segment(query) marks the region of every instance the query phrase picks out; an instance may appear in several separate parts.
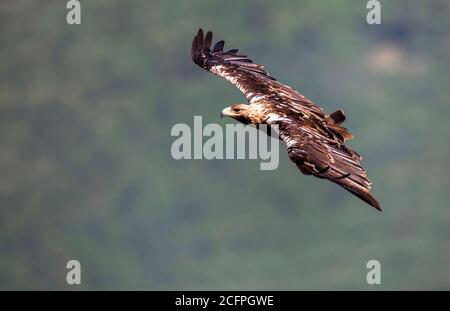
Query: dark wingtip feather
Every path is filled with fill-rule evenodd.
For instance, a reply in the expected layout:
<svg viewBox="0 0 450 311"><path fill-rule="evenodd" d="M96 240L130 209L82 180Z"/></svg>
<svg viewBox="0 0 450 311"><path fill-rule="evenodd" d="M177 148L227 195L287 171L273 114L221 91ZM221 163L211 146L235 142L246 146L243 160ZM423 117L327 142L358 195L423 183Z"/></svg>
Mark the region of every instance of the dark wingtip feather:
<svg viewBox="0 0 450 311"><path fill-rule="evenodd" d="M231 49L224 53L224 47L225 41L221 40L217 42L211 51L212 40L213 38L213 34L210 30L204 35L203 29L200 27L192 43L191 53L194 63L205 69L209 70L210 64L224 63L237 66L240 70L244 70L249 73L261 74L272 80L276 79L272 77L263 69L262 65L255 64L245 55L237 55L238 49Z"/></svg>
<svg viewBox="0 0 450 311"><path fill-rule="evenodd" d="M191 50L191 54L193 58L194 56L194 55L197 50L197 36L194 36L192 43Z"/></svg>
<svg viewBox="0 0 450 311"><path fill-rule="evenodd" d="M203 48L204 38L203 34L203 30L201 28L198 30L197 39L198 47L199 49Z"/></svg>
<svg viewBox="0 0 450 311"><path fill-rule="evenodd" d="M205 37L204 49L205 48L206 48L210 49L212 41L212 39L213 35L211 31L208 31Z"/></svg>
<svg viewBox="0 0 450 311"><path fill-rule="evenodd" d="M220 41L218 41L215 45L212 52L214 53L223 51L224 46L225 42L222 40Z"/></svg>

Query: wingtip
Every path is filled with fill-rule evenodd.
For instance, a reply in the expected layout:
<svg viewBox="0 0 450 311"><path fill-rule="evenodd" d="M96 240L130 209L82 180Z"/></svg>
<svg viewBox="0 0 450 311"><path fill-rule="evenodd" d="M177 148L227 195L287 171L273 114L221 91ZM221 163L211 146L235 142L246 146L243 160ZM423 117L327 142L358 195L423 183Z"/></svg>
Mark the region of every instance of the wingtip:
<svg viewBox="0 0 450 311"><path fill-rule="evenodd" d="M374 205L372 206L380 212L382 212L383 211L380 205L378 204L379 205Z"/></svg>
<svg viewBox="0 0 450 311"><path fill-rule="evenodd" d="M193 59L198 51L203 48L205 44L204 40L204 36L203 29L201 28L199 28L197 32L194 36L192 43L191 50L191 55Z"/></svg>
<svg viewBox="0 0 450 311"><path fill-rule="evenodd" d="M380 212L382 212L382 209L379 202L377 201L371 192L370 193L368 189L363 189L360 187L351 187L347 184L343 184L338 181L345 181L345 179L339 179L337 180L331 180L335 182L336 182L342 186L348 191L355 195L362 200L376 209Z"/></svg>
<svg viewBox="0 0 450 311"><path fill-rule="evenodd" d="M212 31L208 31L205 36L205 45L204 47L208 49L210 49L212 41L213 35Z"/></svg>
<svg viewBox="0 0 450 311"><path fill-rule="evenodd" d="M193 51L195 50L196 51L203 48L210 48L213 35L212 31L209 31L205 34L202 28L199 28L193 39L192 49Z"/></svg>
<svg viewBox="0 0 450 311"><path fill-rule="evenodd" d="M365 201L376 209L380 212L382 212L382 209L379 202L376 200L372 194L368 193L368 195L366 197Z"/></svg>

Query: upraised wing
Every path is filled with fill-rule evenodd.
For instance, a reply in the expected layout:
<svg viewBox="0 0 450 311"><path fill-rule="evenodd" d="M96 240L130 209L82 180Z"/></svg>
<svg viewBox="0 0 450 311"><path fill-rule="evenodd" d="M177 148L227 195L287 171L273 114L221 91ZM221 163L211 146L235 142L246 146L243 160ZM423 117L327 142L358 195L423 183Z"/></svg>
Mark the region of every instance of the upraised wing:
<svg viewBox="0 0 450 311"><path fill-rule="evenodd" d="M277 104L281 108L287 108L302 115L315 115L321 118L325 117L324 111L300 93L290 87L278 82L265 70L263 65L256 64L245 55L238 54L238 49L232 49L224 52L224 41L218 41L211 50L212 36L212 32L208 31L204 37L203 29L199 29L198 33L194 38L192 44L191 55L194 62L200 67L224 78L236 86L245 96L250 104L257 100L265 99Z"/></svg>

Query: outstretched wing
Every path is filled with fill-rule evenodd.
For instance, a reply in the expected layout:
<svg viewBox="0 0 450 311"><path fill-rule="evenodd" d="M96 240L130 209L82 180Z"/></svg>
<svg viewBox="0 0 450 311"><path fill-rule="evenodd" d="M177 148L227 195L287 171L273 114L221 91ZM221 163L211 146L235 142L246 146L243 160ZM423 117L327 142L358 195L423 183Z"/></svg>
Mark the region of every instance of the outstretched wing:
<svg viewBox="0 0 450 311"><path fill-rule="evenodd" d="M287 108L301 115L313 115L321 118L325 117L324 111L294 89L279 82L274 78L269 75L262 65L253 63L246 55L239 55L237 49L232 49L224 52L224 41L218 41L211 50L212 36L212 31L208 31L205 36L201 28L194 38L192 44L191 55L194 62L200 67L224 78L236 86L242 92L250 103L263 99L275 103L281 108Z"/></svg>
<svg viewBox="0 0 450 311"><path fill-rule="evenodd" d="M361 158L358 154L337 140L335 140L325 137L317 127L317 125L307 120L299 121L284 117L272 117L271 125L277 130L279 136L285 143L287 147L289 157L295 163L302 173L315 176L319 178L327 179L341 186L377 209L382 211L379 203L370 192L371 187L371 183L365 171L361 166L359 162Z"/></svg>

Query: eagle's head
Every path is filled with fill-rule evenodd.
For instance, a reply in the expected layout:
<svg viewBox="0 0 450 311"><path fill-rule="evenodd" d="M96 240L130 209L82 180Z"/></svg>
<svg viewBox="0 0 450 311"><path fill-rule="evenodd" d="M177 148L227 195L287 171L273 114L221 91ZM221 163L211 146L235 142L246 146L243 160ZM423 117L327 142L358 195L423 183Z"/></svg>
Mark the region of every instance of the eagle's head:
<svg viewBox="0 0 450 311"><path fill-rule="evenodd" d="M245 124L256 124L260 123L260 119L251 108L251 106L250 105L242 104L235 104L222 110L221 115L220 113L221 119L224 115L225 116L233 118L238 121Z"/></svg>

